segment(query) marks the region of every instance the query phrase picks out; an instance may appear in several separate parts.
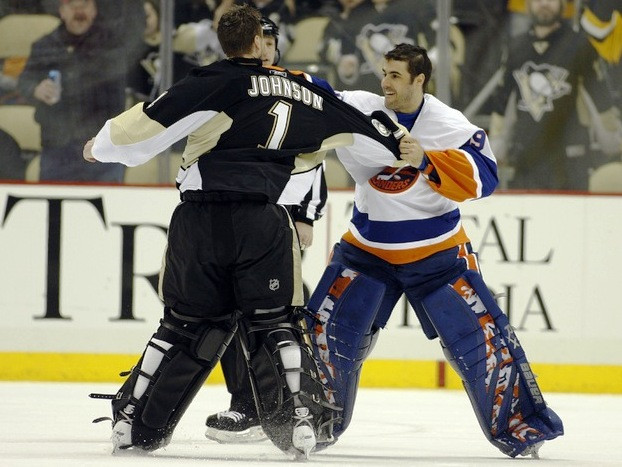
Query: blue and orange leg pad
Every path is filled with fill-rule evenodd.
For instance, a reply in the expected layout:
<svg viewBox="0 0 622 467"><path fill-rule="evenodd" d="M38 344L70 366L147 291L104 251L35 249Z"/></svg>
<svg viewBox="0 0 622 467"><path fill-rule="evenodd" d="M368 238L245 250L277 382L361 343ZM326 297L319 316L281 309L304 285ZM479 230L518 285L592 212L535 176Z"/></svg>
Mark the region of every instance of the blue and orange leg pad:
<svg viewBox="0 0 622 467"><path fill-rule="evenodd" d="M563 435L563 426L560 418L545 402L525 354L506 316L498 306L479 274L474 271L467 271L455 280L424 298L423 305L439 336L446 357L461 378L483 431L492 444L511 457L529 452L542 442Z"/></svg>
<svg viewBox="0 0 622 467"><path fill-rule="evenodd" d="M363 362L373 346L374 340L373 324L385 291L385 285L337 262L332 262L328 266L309 300L307 307L310 314L306 319L312 343L312 349L321 373L321 379L325 385L328 401L342 408L341 419L334 424L333 435L336 439L347 427L351 419Z"/></svg>

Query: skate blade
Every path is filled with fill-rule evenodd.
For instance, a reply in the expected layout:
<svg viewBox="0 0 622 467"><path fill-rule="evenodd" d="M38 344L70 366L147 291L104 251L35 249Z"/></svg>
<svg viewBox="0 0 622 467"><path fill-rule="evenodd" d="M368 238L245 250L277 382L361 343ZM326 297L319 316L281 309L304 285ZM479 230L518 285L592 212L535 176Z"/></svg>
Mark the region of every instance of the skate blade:
<svg viewBox="0 0 622 467"><path fill-rule="evenodd" d="M294 428L292 439L292 444L296 451L296 460L307 460L310 458L310 454L316 446L316 437L312 427L305 425L301 425Z"/></svg>
<svg viewBox="0 0 622 467"><path fill-rule="evenodd" d="M112 431L111 440L113 445L113 449L112 453L115 454L119 453L121 451L125 451L132 447L131 438L131 432L132 428L131 424L122 421L116 423L113 427Z"/></svg>
<svg viewBox="0 0 622 467"><path fill-rule="evenodd" d="M522 456L530 456L534 459L540 459L539 454L539 450L542 446L544 443L544 441L540 442L528 447L519 454Z"/></svg>
<svg viewBox="0 0 622 467"><path fill-rule="evenodd" d="M260 443L269 439L261 427L261 426L257 426L238 432L229 432L229 431L213 429L208 427L205 433L206 438L217 442L221 444L243 444Z"/></svg>

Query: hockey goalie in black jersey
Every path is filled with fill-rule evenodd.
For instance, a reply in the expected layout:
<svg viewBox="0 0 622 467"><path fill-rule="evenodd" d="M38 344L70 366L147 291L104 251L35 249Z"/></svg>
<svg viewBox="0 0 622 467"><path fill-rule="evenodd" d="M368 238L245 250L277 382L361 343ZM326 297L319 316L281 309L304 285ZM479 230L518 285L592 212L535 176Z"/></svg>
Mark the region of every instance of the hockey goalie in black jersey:
<svg viewBox="0 0 622 467"><path fill-rule="evenodd" d="M154 450L169 443L174 429L198 390L235 337L247 361L257 409L264 431L281 450L307 457L319 441L331 436L330 426L340 409L327 402L313 357L303 339L296 307L303 304L300 251L291 219L283 205L291 204L285 187L292 175L316 166L324 150L347 145L362 163L379 168L401 164L398 143L384 126L336 99L331 93L311 83L305 74L294 74L280 68L261 68L261 19L255 8L234 6L219 22L218 35L228 59L195 70L149 105L139 104L106 123L95 138L85 145L84 156L87 161L118 162L131 166L144 163L183 137L188 137L177 179L182 201L172 215L159 289L164 305L163 318L141 357L116 395L112 396L113 448Z"/></svg>

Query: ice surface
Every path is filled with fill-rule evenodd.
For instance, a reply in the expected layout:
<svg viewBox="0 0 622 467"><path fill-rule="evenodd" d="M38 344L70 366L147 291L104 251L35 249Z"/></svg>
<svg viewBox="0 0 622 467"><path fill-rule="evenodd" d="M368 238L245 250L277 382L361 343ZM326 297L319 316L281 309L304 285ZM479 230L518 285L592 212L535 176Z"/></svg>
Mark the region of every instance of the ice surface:
<svg viewBox="0 0 622 467"><path fill-rule="evenodd" d="M537 466L622 466L622 396L606 395L581 395L550 393L545 395L547 402L562 417L567 435L544 444L538 461L525 458L509 459L487 442L478 425L466 395L460 391L434 390L385 390L363 389L359 392L355 413L349 429L335 446L313 455L305 464L345 466L411 465L418 466L509 466L518 462L537 462ZM94 418L110 415L109 401L88 399L89 392L115 393L119 385L70 383L20 383L2 382L0 388L0 466L44 466L48 467L85 466L223 466L227 465L278 466L293 464L293 460L268 442L256 444L221 445L204 438L204 421L207 415L228 408L229 397L224 386L211 384L203 388L180 423L169 446L148 455L111 455L110 426L108 422L92 424Z"/></svg>

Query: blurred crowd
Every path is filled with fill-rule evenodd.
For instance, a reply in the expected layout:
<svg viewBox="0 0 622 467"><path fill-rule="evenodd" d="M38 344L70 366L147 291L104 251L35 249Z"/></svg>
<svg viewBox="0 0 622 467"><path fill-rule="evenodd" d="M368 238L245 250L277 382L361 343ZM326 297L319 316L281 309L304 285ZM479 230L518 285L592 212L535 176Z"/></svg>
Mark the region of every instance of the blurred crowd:
<svg viewBox="0 0 622 467"><path fill-rule="evenodd" d="M449 27L450 71L450 103L487 131L499 162L500 187L522 190L622 191L622 125L619 118L622 105L622 4L617 0L453 0ZM43 181L130 183L136 180L148 183L170 183L153 174L141 180L129 177L126 169L105 164L85 165L78 153L84 143L106 120L138 102L154 100L162 89L160 46L162 42L160 0L3 0L0 4L0 179ZM437 34L439 27L436 0L174 0L172 43L173 82L182 78L192 67L205 65L224 57L214 31L220 17L234 3L251 3L279 26L280 66L304 70L325 79L337 90L362 89L381 94L382 55L398 43L414 43L428 48L435 67L438 59ZM340 169L335 162L326 171L329 186L348 186L348 178L336 175ZM29 122L19 123L18 112L31 120L33 130L24 137L38 140L33 145L22 141ZM35 23L35 17L49 20L39 32ZM434 79L429 89L435 94Z"/></svg>

